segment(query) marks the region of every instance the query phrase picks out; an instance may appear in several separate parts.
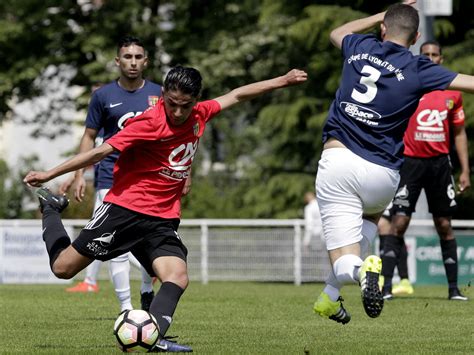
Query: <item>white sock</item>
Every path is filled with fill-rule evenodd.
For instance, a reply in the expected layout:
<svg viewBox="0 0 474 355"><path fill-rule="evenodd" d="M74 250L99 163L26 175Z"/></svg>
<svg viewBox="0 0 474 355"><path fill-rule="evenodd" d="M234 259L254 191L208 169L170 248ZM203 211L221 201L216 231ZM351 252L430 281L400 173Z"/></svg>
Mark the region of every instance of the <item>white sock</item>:
<svg viewBox="0 0 474 355"><path fill-rule="evenodd" d="M86 276L84 281L89 284L92 285L96 285L97 283L97 276L99 271L102 264L102 262L98 260L94 260L86 269Z"/></svg>
<svg viewBox="0 0 474 355"><path fill-rule="evenodd" d="M140 291L142 294L145 293L153 292L153 289L152 278L148 273L142 266L141 268L142 278L141 289Z"/></svg>
<svg viewBox="0 0 474 355"><path fill-rule="evenodd" d="M334 273L338 282L341 284L352 283L358 283L359 279L358 271L363 262L359 256L351 254L347 254L342 256L336 260L333 266Z"/></svg>
<svg viewBox="0 0 474 355"><path fill-rule="evenodd" d="M344 286L340 284L337 279L331 267L330 273L327 278L326 281L326 285L323 291L327 294L332 301L337 301L340 295L340 289Z"/></svg>
<svg viewBox="0 0 474 355"><path fill-rule="evenodd" d="M129 309L133 309L131 302L130 279L130 265L127 254L125 254L111 260L110 261L110 269L109 267L110 276L114 285L116 295L120 304L121 311Z"/></svg>
<svg viewBox="0 0 474 355"><path fill-rule="evenodd" d="M362 259L368 256L370 251L370 248L376 236L377 232L377 225L374 223L370 221L363 219L362 228L362 238L360 242L361 255Z"/></svg>

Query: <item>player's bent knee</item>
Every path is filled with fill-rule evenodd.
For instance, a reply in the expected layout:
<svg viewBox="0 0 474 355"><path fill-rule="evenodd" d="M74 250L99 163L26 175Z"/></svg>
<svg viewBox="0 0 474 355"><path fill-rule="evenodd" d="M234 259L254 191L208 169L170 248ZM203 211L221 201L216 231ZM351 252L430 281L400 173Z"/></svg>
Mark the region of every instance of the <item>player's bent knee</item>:
<svg viewBox="0 0 474 355"><path fill-rule="evenodd" d="M56 277L60 279L70 279L76 275L76 273L72 272L72 270L68 268L68 266L63 264L63 263L57 261L53 264L52 269L53 272Z"/></svg>
<svg viewBox="0 0 474 355"><path fill-rule="evenodd" d="M162 282L171 282L177 285L184 290L185 289L186 289L189 283L189 279L187 273L188 272L177 272L168 275L162 279Z"/></svg>

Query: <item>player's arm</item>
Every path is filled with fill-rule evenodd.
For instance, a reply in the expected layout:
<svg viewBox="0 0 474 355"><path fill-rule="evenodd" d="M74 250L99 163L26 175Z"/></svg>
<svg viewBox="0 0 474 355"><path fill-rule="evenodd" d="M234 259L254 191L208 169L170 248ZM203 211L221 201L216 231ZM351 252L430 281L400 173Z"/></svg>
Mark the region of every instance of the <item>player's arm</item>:
<svg viewBox="0 0 474 355"><path fill-rule="evenodd" d="M186 178L184 186L182 191L182 195L184 196L188 194L190 192L192 183L191 169L190 169L188 177Z"/></svg>
<svg viewBox="0 0 474 355"><path fill-rule="evenodd" d="M307 79L307 73L301 70L293 69L286 74L275 78L254 83L234 89L228 93L215 99L220 105L222 110L230 107L234 105L245 101L250 100L263 94L277 89L299 84L304 83Z"/></svg>
<svg viewBox="0 0 474 355"><path fill-rule="evenodd" d="M351 34L361 32L370 29L378 24L383 21L386 12L382 12L377 14L364 18L352 21L345 24L333 30L330 34L330 39L332 44L339 49L341 49L343 40L345 36Z"/></svg>
<svg viewBox="0 0 474 355"><path fill-rule="evenodd" d="M451 90L455 90L474 93L474 76L470 75L462 74L458 74L454 79L449 86L450 91Z"/></svg>
<svg viewBox="0 0 474 355"><path fill-rule="evenodd" d="M362 32L371 28L377 25L383 21L385 15L385 11L377 14L367 17L349 22L333 30L330 35L330 39L332 44L336 47L340 49L342 48L342 41L345 36L350 34ZM415 5L417 0L405 0L402 4L411 5Z"/></svg>
<svg viewBox="0 0 474 355"><path fill-rule="evenodd" d="M96 129L86 127L82 136L79 148L79 153L83 153L89 151L93 149L95 144L95 140L99 131ZM86 186L86 182L84 178L84 168L78 169L75 173L75 177L74 184L75 186L74 191L74 195L77 201L82 202L85 192Z"/></svg>
<svg viewBox="0 0 474 355"><path fill-rule="evenodd" d="M85 186L86 186L85 181L83 177L84 169L78 169L75 173L71 178L67 180L60 186L59 191L62 194L67 192L72 185L75 185L74 193L77 200L81 202L84 194ZM84 132L79 145L79 153L81 153L93 149L98 130L90 128L85 128Z"/></svg>
<svg viewBox="0 0 474 355"><path fill-rule="evenodd" d="M463 125L453 127L454 139L455 146L460 164L461 168L461 173L459 177L459 191L462 192L469 188L471 184L470 179L470 173L468 153L468 141L467 136L464 125Z"/></svg>
<svg viewBox="0 0 474 355"><path fill-rule="evenodd" d="M30 171L24 178L23 182L31 186L41 186L41 184L66 173L92 165L100 161L115 151L117 150L107 143L103 143L102 145L86 152L80 153L57 166L45 172L35 171Z"/></svg>

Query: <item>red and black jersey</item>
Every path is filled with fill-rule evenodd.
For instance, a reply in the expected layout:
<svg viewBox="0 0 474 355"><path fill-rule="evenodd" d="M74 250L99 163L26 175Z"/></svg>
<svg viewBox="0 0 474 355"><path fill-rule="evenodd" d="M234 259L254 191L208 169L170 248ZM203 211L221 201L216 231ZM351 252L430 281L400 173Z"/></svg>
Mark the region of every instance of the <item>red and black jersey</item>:
<svg viewBox="0 0 474 355"><path fill-rule="evenodd" d="M155 107L146 111L141 115L127 122L124 129L105 142L121 152L114 168L114 184L103 201L112 203L143 214L165 218L180 218L181 207L180 202L185 181L189 174L200 138L203 134L207 122L221 111L220 104L214 100L203 101L196 104L189 118L182 125L174 126L169 123L166 117L163 99L161 97Z"/></svg>
<svg viewBox="0 0 474 355"><path fill-rule="evenodd" d="M420 100L417 109L410 119L408 127L404 135L404 142L405 146L404 155L417 158L426 158L449 154L450 148L450 126L463 126L465 117L462 104L462 94L458 91L444 90L446 91L434 91L423 96Z"/></svg>

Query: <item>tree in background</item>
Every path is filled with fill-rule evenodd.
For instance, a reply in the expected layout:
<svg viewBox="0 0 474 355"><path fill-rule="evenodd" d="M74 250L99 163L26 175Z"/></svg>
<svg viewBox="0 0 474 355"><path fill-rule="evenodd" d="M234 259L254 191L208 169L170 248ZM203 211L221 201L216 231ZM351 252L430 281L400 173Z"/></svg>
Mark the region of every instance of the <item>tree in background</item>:
<svg viewBox="0 0 474 355"><path fill-rule="evenodd" d="M275 0L207 1L205 7L201 2L189 0L136 1L128 0L93 0L67 1L5 0L0 3L0 48L5 55L0 56L0 118L4 119L9 111L12 97L20 100L38 95L43 88L32 83L50 67L52 77L58 77L60 68L69 68L74 71L69 84L85 88L82 96L77 99L66 97L55 105L63 105L72 100L79 108L87 106L90 89L95 83L111 81L116 75L112 60L115 55L115 42L124 34L136 34L144 40L152 62L146 75L159 83L168 67L178 64L194 66L202 72L204 80L203 99L211 98L240 85L284 73L291 67L305 68L310 77L308 84L265 96L261 99L224 113L214 120L201 143L203 147L197 157L203 164L195 164L194 179L191 195L184 200L184 217L266 217L270 218L301 217L304 191L314 189L314 177L321 150L321 130L340 78L341 56L329 43L329 34L332 29L365 13L370 14L383 10L394 1L345 0L293 1ZM434 20L435 35L443 46L447 67L474 75L473 2L454 0L454 16ZM470 192L460 200L460 217L474 219L474 193ZM464 95L468 136L473 136L474 104L471 95ZM35 122L41 128L43 120L57 120L58 134L63 127L54 107ZM470 145L471 157L474 157L474 146Z"/></svg>

